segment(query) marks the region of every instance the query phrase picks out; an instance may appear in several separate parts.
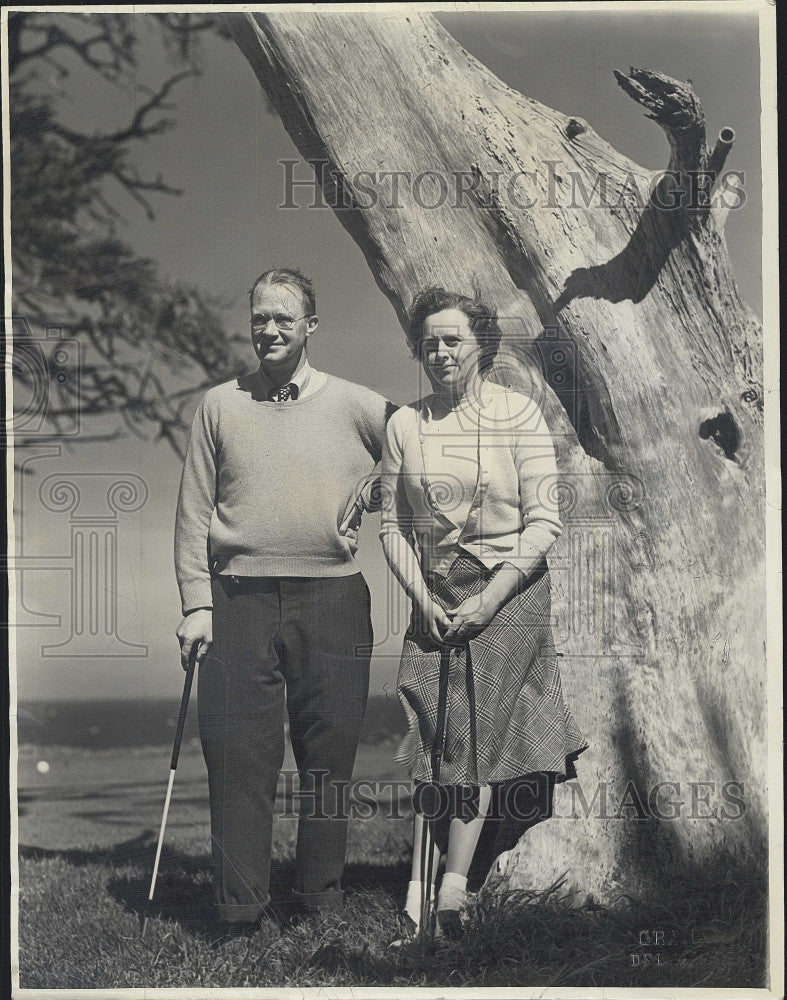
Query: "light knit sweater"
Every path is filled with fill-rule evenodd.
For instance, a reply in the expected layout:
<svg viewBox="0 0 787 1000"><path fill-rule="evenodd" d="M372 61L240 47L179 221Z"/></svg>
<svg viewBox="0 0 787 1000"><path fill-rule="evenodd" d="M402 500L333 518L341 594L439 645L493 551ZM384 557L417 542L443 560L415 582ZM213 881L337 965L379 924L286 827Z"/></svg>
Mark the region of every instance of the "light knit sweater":
<svg viewBox="0 0 787 1000"><path fill-rule="evenodd" d="M469 552L491 569L503 562L514 564L526 577L536 569L562 530L555 499L557 471L551 437L539 407L531 398L485 381L479 398L472 397L438 419L432 418L433 397L398 409L389 422L382 466L383 492L382 537L391 532L416 538L422 570L446 574L460 549Z"/></svg>
<svg viewBox="0 0 787 1000"><path fill-rule="evenodd" d="M260 376L255 372L208 390L194 415L181 482L175 529L175 562L184 615L197 607L212 607L210 573L244 576L336 577L357 573L354 539L341 534L338 527L363 481L380 459L387 416L394 407L374 391L329 375L323 386L305 397L283 403L267 401Z"/></svg>

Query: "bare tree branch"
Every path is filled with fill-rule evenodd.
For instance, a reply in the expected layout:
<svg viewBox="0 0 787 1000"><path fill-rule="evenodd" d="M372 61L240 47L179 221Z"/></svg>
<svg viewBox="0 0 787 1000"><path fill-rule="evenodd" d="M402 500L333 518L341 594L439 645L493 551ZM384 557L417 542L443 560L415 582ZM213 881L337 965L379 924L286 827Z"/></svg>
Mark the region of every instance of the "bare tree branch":
<svg viewBox="0 0 787 1000"><path fill-rule="evenodd" d="M154 262L138 255L117 235L123 218L113 198L122 189L153 219L155 214L151 195L182 193L159 173L147 178L131 159L138 144L174 126L170 97L179 82L199 72L195 59L198 33L216 29L215 19L187 14L152 15L164 42L183 65L156 88L150 88L126 125L111 132L87 134L63 124L54 101L63 93L43 93L36 66L56 65L61 76L69 76L67 54L112 83L133 85L136 62L134 23L128 15L12 11L9 24L12 209L11 213L14 310L27 321L29 334L15 338L15 383L32 393L41 377L50 387L44 417L52 433L64 432L75 418L115 418L118 434L152 435L168 442L180 455L187 431L186 409L194 394L244 368L236 351L236 340L223 329L219 304L191 287L163 281ZM58 341L36 341L37 333L53 326L53 318L66 340L78 342L79 351L65 352L76 359L61 382L54 380L53 352Z"/></svg>

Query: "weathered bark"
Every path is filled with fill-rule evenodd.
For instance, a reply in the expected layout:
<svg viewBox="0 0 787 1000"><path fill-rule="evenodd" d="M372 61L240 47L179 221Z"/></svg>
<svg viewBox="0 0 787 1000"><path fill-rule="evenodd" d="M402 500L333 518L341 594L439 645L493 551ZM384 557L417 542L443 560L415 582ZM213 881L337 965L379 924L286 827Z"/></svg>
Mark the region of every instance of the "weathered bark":
<svg viewBox="0 0 787 1000"><path fill-rule="evenodd" d="M363 251L381 289L402 316L415 291L430 283L468 290L475 283L500 310L506 347L497 377L538 394L558 448L564 535L552 553L557 636L566 693L592 746L580 760L580 783L588 803L601 783L606 784L607 816L598 802L588 818L570 783L559 790L555 819L534 829L508 858L506 870L515 884L543 885L566 872L568 886L603 899L663 884L665 867L694 870L760 854L765 836L764 491L760 327L738 295L722 231L723 208L707 208L710 180L697 184L690 171L719 169L732 135L709 157L701 108L690 87L655 73L634 70L617 80L667 132L673 173L649 187L654 175L619 154L582 120L565 116L509 89L463 49L428 15L230 14L226 21L303 156L318 165L328 203L357 206L337 214ZM362 189L363 171L408 171L413 176L429 169L466 193L438 204L442 182L401 182L397 205L379 179L377 204ZM746 814L734 820L719 793L727 781L741 782ZM635 820L636 809L619 807L631 780L650 818ZM675 820L653 790L659 782L676 782L661 795L685 801ZM664 210L678 187L701 192L681 208ZM582 204L602 176L606 203ZM714 782L714 792L689 787L689 782Z"/></svg>

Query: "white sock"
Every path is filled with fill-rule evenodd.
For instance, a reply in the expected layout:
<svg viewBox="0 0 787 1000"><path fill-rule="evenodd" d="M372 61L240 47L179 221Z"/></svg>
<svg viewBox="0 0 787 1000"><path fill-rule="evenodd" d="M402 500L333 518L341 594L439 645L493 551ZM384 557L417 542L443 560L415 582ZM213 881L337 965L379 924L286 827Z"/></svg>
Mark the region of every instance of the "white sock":
<svg viewBox="0 0 787 1000"><path fill-rule="evenodd" d="M467 877L453 872L446 872L443 877L438 897L437 910L458 910L464 905L466 898Z"/></svg>
<svg viewBox="0 0 787 1000"><path fill-rule="evenodd" d="M422 882L419 880L411 880L408 885L407 897L404 908L404 912L408 914L417 926L420 926L422 898ZM435 897L435 887L433 883L431 887L430 899L433 904Z"/></svg>

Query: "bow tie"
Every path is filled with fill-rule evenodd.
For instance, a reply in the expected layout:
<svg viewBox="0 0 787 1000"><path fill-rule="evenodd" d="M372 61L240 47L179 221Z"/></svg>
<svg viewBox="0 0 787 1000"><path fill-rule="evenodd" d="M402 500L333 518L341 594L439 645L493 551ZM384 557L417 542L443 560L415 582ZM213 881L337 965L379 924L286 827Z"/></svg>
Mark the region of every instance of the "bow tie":
<svg viewBox="0 0 787 1000"><path fill-rule="evenodd" d="M280 388L273 388L268 391L268 400L280 402L297 399L299 394L299 388L296 383L291 382Z"/></svg>

